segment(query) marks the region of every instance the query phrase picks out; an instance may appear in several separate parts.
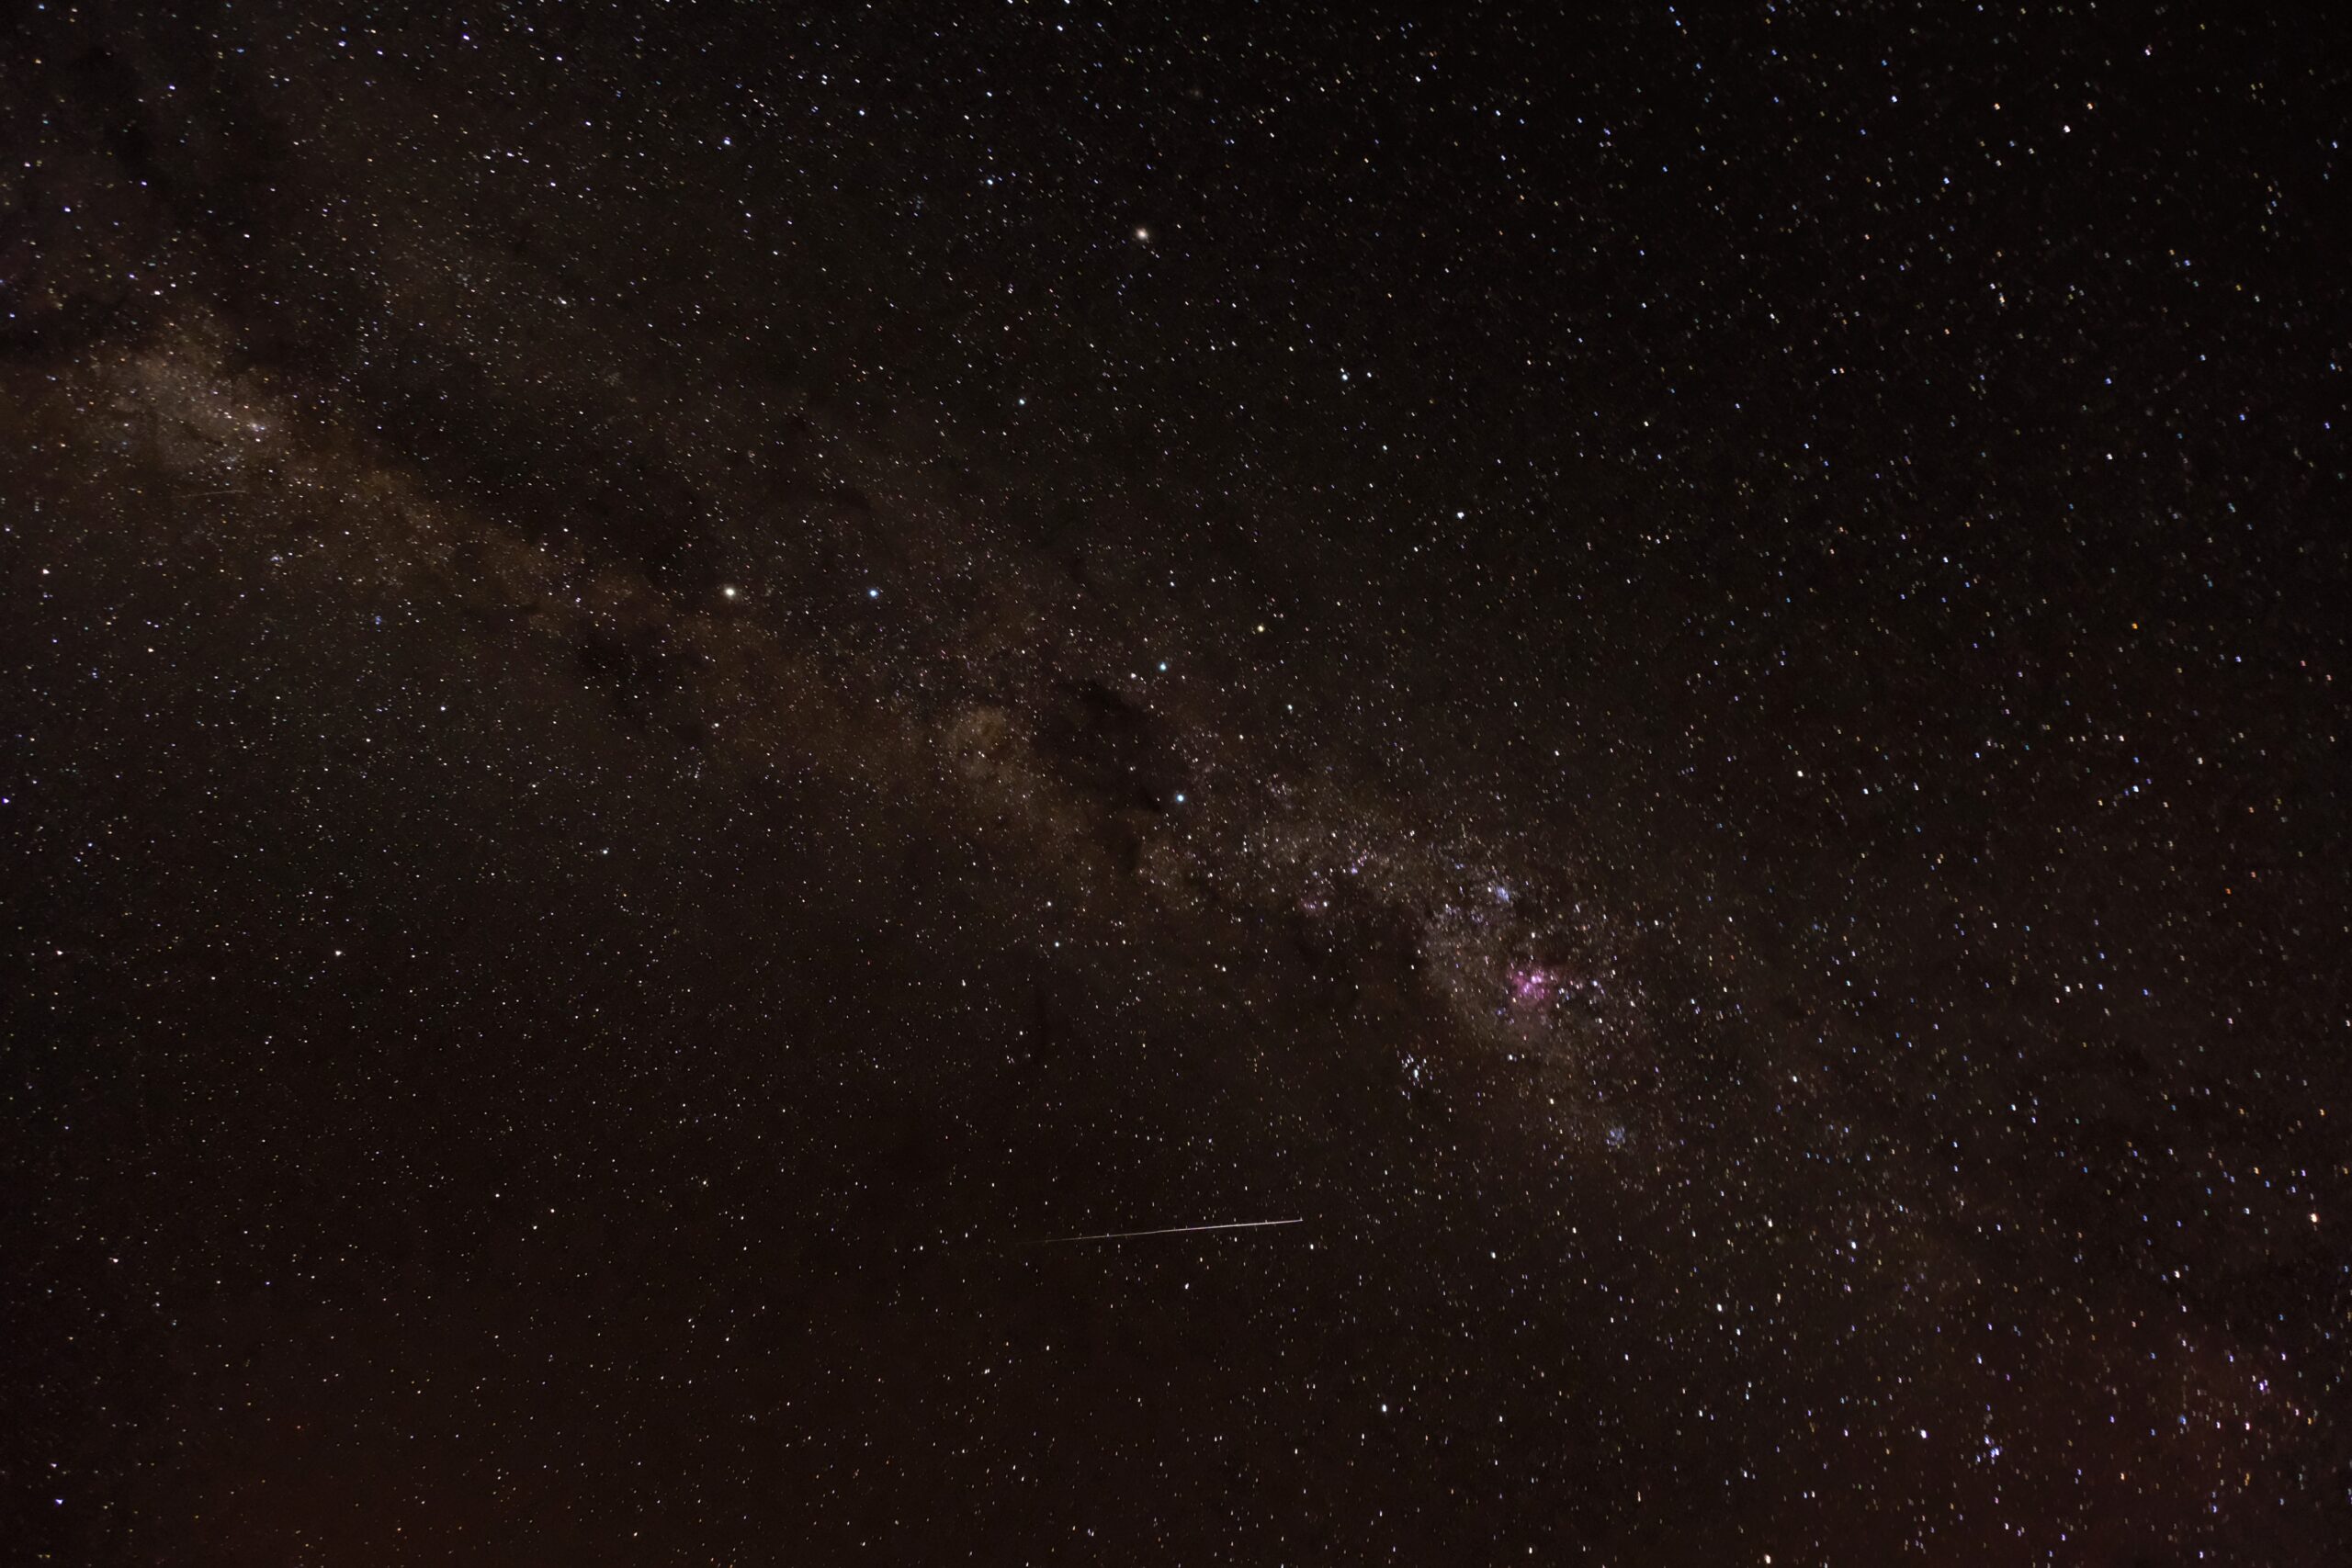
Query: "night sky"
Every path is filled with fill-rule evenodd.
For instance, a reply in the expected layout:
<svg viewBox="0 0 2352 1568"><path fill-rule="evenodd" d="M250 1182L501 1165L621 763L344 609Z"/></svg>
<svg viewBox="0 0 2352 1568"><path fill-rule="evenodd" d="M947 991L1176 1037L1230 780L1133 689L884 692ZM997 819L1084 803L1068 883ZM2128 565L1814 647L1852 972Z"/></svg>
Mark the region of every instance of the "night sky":
<svg viewBox="0 0 2352 1568"><path fill-rule="evenodd" d="M25 2L0 9L0 1549L8 1563L2346 1563L2352 1549L2352 988L2346 986L2348 46L2318 6L1457 6L381 4Z"/></svg>

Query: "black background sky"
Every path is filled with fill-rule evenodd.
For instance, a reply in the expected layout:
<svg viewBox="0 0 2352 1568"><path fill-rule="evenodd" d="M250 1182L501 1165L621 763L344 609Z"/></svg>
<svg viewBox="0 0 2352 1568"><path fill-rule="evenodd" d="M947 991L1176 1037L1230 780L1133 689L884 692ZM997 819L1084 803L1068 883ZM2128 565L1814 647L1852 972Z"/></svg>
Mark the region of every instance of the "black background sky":
<svg viewBox="0 0 2352 1568"><path fill-rule="evenodd" d="M2352 65L2317 7L1396 7L313 6L11 6L0 30L0 1039L6 1061L0 1535L10 1559L62 1562L1351 1562L2329 1563L2352 1542L2344 785L2344 152ZM1044 1246L1068 1234L1295 1217L1258 1231Z"/></svg>

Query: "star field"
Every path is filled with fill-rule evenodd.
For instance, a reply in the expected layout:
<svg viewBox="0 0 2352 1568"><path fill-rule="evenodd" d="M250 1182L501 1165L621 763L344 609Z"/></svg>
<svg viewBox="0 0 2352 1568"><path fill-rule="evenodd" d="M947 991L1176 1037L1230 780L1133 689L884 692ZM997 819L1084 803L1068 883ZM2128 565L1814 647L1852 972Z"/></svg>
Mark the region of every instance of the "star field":
<svg viewBox="0 0 2352 1568"><path fill-rule="evenodd" d="M2341 201L2345 39L2313 13L1650 6L1580 18L1497 7L999 6L51 5L0 24L0 1041L5 1064L0 1538L24 1562L2332 1563L2352 1541L2344 786L2346 286L2324 235Z"/></svg>

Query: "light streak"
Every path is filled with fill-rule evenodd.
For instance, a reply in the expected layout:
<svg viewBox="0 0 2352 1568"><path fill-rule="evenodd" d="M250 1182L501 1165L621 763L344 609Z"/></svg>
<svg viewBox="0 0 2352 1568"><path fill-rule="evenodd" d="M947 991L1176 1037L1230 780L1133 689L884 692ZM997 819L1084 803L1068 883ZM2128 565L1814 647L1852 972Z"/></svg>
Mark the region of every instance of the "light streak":
<svg viewBox="0 0 2352 1568"><path fill-rule="evenodd" d="M1045 1245L1135 1238L1201 1232L1235 1230L1290 1225L1305 1223L1303 1217L1247 1222L1230 1222L1176 1226L1125 1232L1104 1233L1038 1238L1024 1245Z"/></svg>

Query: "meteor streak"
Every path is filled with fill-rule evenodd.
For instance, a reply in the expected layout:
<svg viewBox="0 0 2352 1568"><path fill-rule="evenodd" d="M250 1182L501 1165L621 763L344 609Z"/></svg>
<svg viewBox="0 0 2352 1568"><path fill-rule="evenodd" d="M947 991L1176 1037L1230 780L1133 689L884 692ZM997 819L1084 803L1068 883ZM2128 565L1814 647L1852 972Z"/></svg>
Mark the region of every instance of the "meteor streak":
<svg viewBox="0 0 2352 1568"><path fill-rule="evenodd" d="M1199 1232L1220 1231L1289 1225L1304 1223L1302 1217L1247 1222L1231 1222L1196 1224L1114 1233L1101 1233L1035 1239L1024 1245L1047 1245L1143 1237Z"/></svg>

